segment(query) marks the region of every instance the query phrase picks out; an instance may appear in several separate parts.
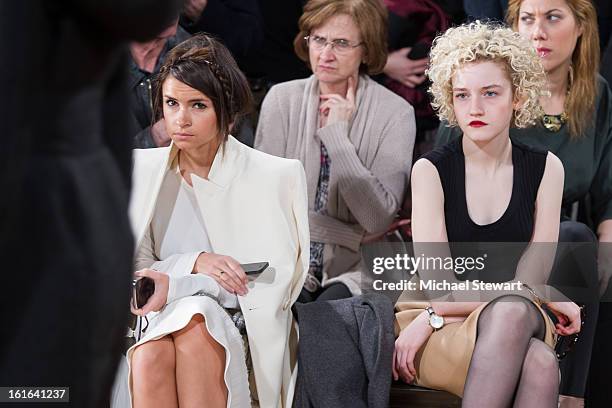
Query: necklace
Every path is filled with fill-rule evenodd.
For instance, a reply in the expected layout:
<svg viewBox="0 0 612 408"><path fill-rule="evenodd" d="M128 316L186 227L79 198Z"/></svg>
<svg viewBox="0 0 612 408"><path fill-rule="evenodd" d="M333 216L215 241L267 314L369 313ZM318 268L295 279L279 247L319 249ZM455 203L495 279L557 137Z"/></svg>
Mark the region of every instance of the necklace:
<svg viewBox="0 0 612 408"><path fill-rule="evenodd" d="M568 120L568 116L566 112L566 107L564 102L564 109L562 113L558 115L552 115L544 114L541 119L544 127L550 132L558 132ZM570 92L570 88L573 82L573 68L570 64L568 74L569 75L565 102L567 102Z"/></svg>
<svg viewBox="0 0 612 408"><path fill-rule="evenodd" d="M548 131L553 132L558 132L567 121L568 116L565 111L559 115L552 115L544 114L542 117L542 124Z"/></svg>

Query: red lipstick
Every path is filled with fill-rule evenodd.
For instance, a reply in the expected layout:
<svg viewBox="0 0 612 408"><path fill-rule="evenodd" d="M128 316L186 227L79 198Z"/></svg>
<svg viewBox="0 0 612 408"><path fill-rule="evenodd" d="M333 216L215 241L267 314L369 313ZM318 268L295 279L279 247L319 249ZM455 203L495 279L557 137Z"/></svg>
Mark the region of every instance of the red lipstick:
<svg viewBox="0 0 612 408"><path fill-rule="evenodd" d="M471 121L469 124L470 127L479 128L487 125L487 123L480 121Z"/></svg>

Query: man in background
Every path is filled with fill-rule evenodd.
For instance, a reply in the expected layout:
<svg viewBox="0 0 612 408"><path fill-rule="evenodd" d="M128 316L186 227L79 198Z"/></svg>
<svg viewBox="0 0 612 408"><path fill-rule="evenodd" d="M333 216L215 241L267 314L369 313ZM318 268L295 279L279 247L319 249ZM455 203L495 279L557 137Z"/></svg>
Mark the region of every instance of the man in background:
<svg viewBox="0 0 612 408"><path fill-rule="evenodd" d="M177 45L191 36L188 32L178 25L178 13L169 26L165 27L151 40L143 42L134 41L130 43L129 85L131 90L130 107L132 122L132 128L130 132L134 135L134 148L148 148L166 146L170 144L170 138L165 129L163 118L152 125L153 110L152 99L153 85L152 81L157 74L168 52Z"/></svg>

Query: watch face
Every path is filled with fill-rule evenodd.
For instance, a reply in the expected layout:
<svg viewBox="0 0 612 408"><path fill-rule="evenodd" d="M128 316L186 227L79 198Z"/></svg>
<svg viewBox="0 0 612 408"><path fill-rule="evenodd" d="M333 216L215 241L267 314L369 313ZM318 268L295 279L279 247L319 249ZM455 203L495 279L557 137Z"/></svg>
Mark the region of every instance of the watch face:
<svg viewBox="0 0 612 408"><path fill-rule="evenodd" d="M437 315L433 315L431 316L430 317L430 325L435 329L440 329L444 324L444 320L442 316Z"/></svg>

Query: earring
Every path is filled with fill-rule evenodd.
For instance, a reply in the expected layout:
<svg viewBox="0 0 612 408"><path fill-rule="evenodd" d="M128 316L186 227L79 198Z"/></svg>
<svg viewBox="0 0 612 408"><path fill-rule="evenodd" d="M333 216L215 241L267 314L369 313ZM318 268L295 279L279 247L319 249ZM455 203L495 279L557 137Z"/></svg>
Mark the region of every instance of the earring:
<svg viewBox="0 0 612 408"><path fill-rule="evenodd" d="M573 64L570 64L569 68L568 77L569 75L568 90L569 92L569 87L570 89L572 85L574 80L574 73Z"/></svg>

